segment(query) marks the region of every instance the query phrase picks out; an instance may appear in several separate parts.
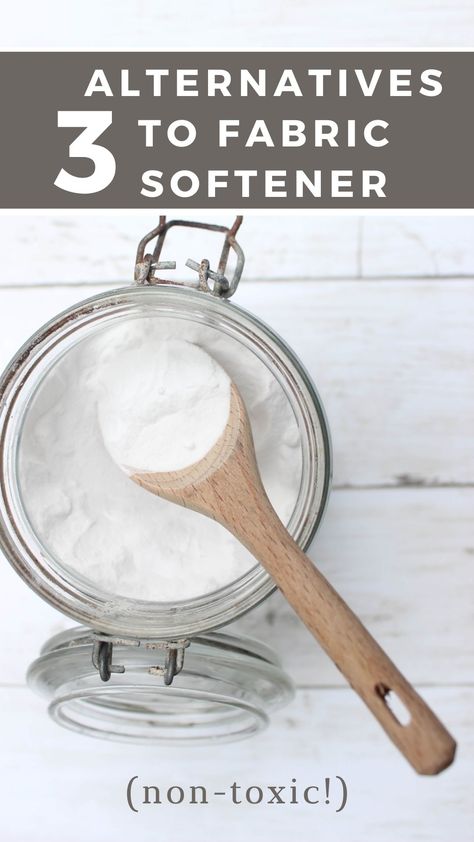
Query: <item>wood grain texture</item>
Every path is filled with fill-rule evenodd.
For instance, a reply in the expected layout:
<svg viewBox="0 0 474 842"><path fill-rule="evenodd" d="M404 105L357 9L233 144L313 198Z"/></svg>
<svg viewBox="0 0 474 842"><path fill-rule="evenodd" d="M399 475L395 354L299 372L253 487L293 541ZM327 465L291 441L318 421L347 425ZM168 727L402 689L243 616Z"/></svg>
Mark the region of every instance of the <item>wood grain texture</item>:
<svg viewBox="0 0 474 842"><path fill-rule="evenodd" d="M472 599L474 583L472 512L474 508L474 489L385 489L373 491L336 491L332 493L327 513L309 554L403 671L416 685L472 683L474 672L474 651L466 642L474 630ZM269 600L233 625L235 629L271 642L282 655L284 664L300 686L341 686L344 680L320 650L315 650L309 633L299 621L280 594L274 594Z"/></svg>
<svg viewBox="0 0 474 842"><path fill-rule="evenodd" d="M328 415L334 447L334 482L336 486L351 485L472 483L474 475L474 439L471 434L474 420L474 392L469 386L474 355L472 320L474 312L474 285L463 281L443 282L412 281L401 285L398 281L375 282L343 282L334 283L254 284L239 289L239 302L250 307L283 335L305 363L320 393Z"/></svg>
<svg viewBox="0 0 474 842"><path fill-rule="evenodd" d="M181 0L179 6L171 6L146 0L105 0L98 4L91 0L66 8L60 0L46 0L41 7L31 4L26 15L21 13L21 7L11 4L5 12L0 39L0 47L49 48L147 48L153 51L157 49L156 32L160 33L159 49L174 48L191 50L205 43L212 49L240 48L245 49L304 47L311 50L351 48L444 47L472 46L473 10L469 0L459 0L454 5L445 0L361 0L356 4L348 0L338 0L332 3L297 0L290 5L278 0L270 6L262 0L233 0L227 4L225 16L218 0L209 0L197 8L193 0ZM44 20L54 21L54 25L44 27Z"/></svg>
<svg viewBox="0 0 474 842"><path fill-rule="evenodd" d="M324 842L382 840L386 842L452 842L453 832L463 842L472 840L472 774L474 690L470 688L429 688L427 698L459 736L460 750L455 765L436 779L418 778L380 732L377 723L367 716L363 705L349 689L301 691L290 706L272 715L270 729L253 739L229 745L190 749L158 749L100 742L64 731L48 720L44 702L25 688L0 689L0 737L3 763L0 835L6 842L81 842L90 837L106 842L129 837L139 842L156 838L205 842L224 829L227 842L241 842L243 829L250 840L298 838L304 840L316 837ZM328 806L305 804L300 794L298 805L232 805L228 799L215 796L208 805L141 805L137 815L126 807L125 790L131 776L139 775L139 784L159 787L205 785L212 794L236 783L244 789L250 786L290 786L294 777L300 791L311 784L323 786L325 776L343 775L348 787L348 804L341 813L335 814L339 801Z"/></svg>
<svg viewBox="0 0 474 842"><path fill-rule="evenodd" d="M230 842L241 838L242 821L251 838L266 838L271 809L212 807L207 814L171 808L134 817L123 805L123 787L131 774L144 773L147 781L189 784L196 775L218 789L224 774L249 784L292 774L311 783L315 773L345 774L350 787L350 802L343 814L316 814L309 807L279 808L275 840L295 832L295 814L301 836L318 833L325 842L347 837L356 842L368 840L450 842L454 833L463 841L471 838L472 716L472 626L473 549L472 520L474 489L441 487L443 483L472 484L471 449L472 408L470 398L473 308L471 281L354 281L352 282L283 283L280 294L272 283L242 284L236 299L274 325L297 349L319 385L328 408L334 437L337 484L360 484L355 490L336 490L312 551L322 569L457 737L461 747L454 767L435 781L416 779L351 692L341 688L342 678L281 598L276 594L235 626L275 646L297 684L319 688L300 691L293 706L275 716L271 730L253 741L209 752L167 752L165 757L121 746L109 746L65 734L46 720L43 703L19 686L1 689L2 803L0 835L10 842L80 840L96 826L105 842L129 830L139 842L157 830L186 839L191 825L197 842L224 827ZM9 644L0 651L1 682L23 684L25 670L47 636L72 624L28 591L7 563L0 564L2 600L0 627ZM40 323L93 290L73 289L0 290L0 359L2 364ZM359 415L360 396L370 407ZM434 479L437 487L422 487Z"/></svg>
<svg viewBox="0 0 474 842"><path fill-rule="evenodd" d="M472 377L474 310L474 284L463 281L407 281L402 285L395 281L314 282L241 283L235 301L259 315L286 339L303 360L319 390L329 418L334 448L334 485L340 486L474 483L474 391L470 388ZM0 364L4 365L17 348L40 324L62 309L101 288L29 290L22 296L12 290L0 290Z"/></svg>
<svg viewBox="0 0 474 842"><path fill-rule="evenodd" d="M324 279L370 277L403 277L474 276L474 217L350 216L334 217L282 216L263 216L247 217L239 233L239 240L246 254L244 280L315 278ZM2 257L1 285L92 283L124 283L132 279L134 258L138 241L157 220L155 212L143 212L135 216L102 214L2 217L0 228L0 250ZM189 229L185 232L171 229L166 242L166 259L177 259L180 278L191 279L196 275L184 265L188 257L198 260L207 256L213 265L217 265L221 244L219 236ZM230 224L233 214L216 211L208 214L183 214L203 221Z"/></svg>
<svg viewBox="0 0 474 842"><path fill-rule="evenodd" d="M473 633L472 598L474 583L472 512L474 508L474 489L386 489L374 491L336 491L332 493L328 511L309 554L415 686L472 684L474 672L474 651L466 642ZM8 636L8 646L0 647L0 684L23 684L27 667L38 654L41 644L50 636L71 626L73 622L52 609L27 588L7 562L0 559L0 590L2 594L1 633ZM301 687L342 687L345 681L281 596L275 594L228 629L251 635L275 647L292 679Z"/></svg>
<svg viewBox="0 0 474 842"><path fill-rule="evenodd" d="M472 293L455 285L446 290L430 284L424 293L409 279L418 274L472 274L472 236L461 245L451 220L421 227L367 219L363 240L355 242L341 220L327 226L322 247L305 235L304 255L299 237L288 237L291 249L263 237L246 277L288 277L354 275L409 277L400 298L389 290L385 304L362 283L360 299L348 286L308 295L308 319L303 319L290 290L274 306L263 292L258 304L261 314L295 342L325 395L335 440L337 483L402 484L398 489L336 491L315 545L324 570L416 683L459 683L457 687L428 687L425 694L459 738L460 750L454 768L434 781L414 777L348 689L299 691L294 704L273 718L271 729L255 740L216 749L159 752L97 743L63 732L46 719L44 704L23 687L0 688L0 742L2 746L0 836L6 842L79 842L96 837L108 842L127 836L139 842L157 837L201 841L222 832L228 842L255 839L317 838L327 842L401 842L467 842L473 838L472 779L474 690L460 685L472 680L473 489L406 487L407 482L473 482L468 430L472 425L468 355L472 334ZM1 47L151 47L167 45L190 49L205 39L213 47L307 46L311 49L347 47L472 46L474 11L471 0L406 0L273 3L256 0L227 4L225 16L215 0L199 5L185 0L173 8L148 0L71 4L49 0L42 4L10 5L2 13ZM32 238L19 239L15 220L6 238L0 236L4 269L0 282L18 284L16 258L21 255L32 283L110 280L130 278L130 247L135 245L134 227L98 219L63 228L39 222ZM307 785L329 774L344 774L350 788L347 810L337 816L306 805L238 808L219 801L205 809L164 806L134 815L125 807L124 788L133 773L149 784L206 784L215 791L235 780L247 785L286 784L291 776ZM1 680L22 682L24 668L36 654L40 640L70 623L43 604L4 563L0 568L1 598L0 627L8 643L0 651ZM339 684L339 676L280 598L274 597L238 624L275 645L298 683ZM0 359L4 361L39 322L84 294L74 289L65 292L0 294ZM253 309L251 288L241 298ZM271 248L281 248L279 261L273 260ZM373 412L358 412L368 402Z"/></svg>
<svg viewBox="0 0 474 842"><path fill-rule="evenodd" d="M198 461L178 471L133 473L131 479L150 493L214 519L231 532L269 572L282 594L395 744L419 774L436 775L452 763L457 744L436 716L405 678L329 582L299 547L280 521L265 492L258 469L250 423L244 403L236 386L231 384L228 420L223 432L211 450ZM388 701L392 693L401 702L409 722L399 722Z"/></svg>
<svg viewBox="0 0 474 842"><path fill-rule="evenodd" d="M137 242L157 223L158 215L154 210L133 216L92 215L88 216L14 216L2 218L0 226L0 251L3 256L0 285L45 284L132 282ZM264 216L247 219L237 237L246 254L245 275L246 279L307 277L308 272L315 277L354 277L358 270L359 220L355 217L334 218L330 217L274 217ZM196 273L184 266L188 257L198 261L206 256L214 267L218 264L222 243L221 235L190 229L171 229L167 235L163 259L176 259L180 279L197 279ZM227 225L233 221L232 212L216 212L206 214L182 214L186 218ZM169 214L174 219L179 214Z"/></svg>
<svg viewBox="0 0 474 842"><path fill-rule="evenodd" d="M455 276L473 277L474 272L474 218L457 216L445 217L427 217L409 216L405 217L377 216L360 217L360 271L362 277L442 277L449 278Z"/></svg>

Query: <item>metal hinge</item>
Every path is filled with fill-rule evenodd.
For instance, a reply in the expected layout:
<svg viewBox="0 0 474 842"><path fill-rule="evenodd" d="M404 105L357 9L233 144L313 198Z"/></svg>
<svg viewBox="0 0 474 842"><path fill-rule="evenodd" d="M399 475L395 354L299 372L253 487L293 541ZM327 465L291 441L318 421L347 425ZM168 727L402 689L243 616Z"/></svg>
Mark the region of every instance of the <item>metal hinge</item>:
<svg viewBox="0 0 474 842"><path fill-rule="evenodd" d="M235 236L243 221L243 216L236 216L233 226L229 228L224 226L184 220L172 220L166 223L166 216L161 216L158 226L150 232L140 241L137 251L135 270L135 283L142 285L150 285L169 284L186 286L186 284L157 277L159 271L176 269L176 261L159 261L166 235L170 228L178 226L212 231L225 234L225 238L217 270L210 269L209 260L203 259L198 262L189 258L186 262L186 266L197 272L199 280L199 289L218 297L229 298L235 293L241 277L245 261L243 250L237 242ZM236 265L230 279L225 276L229 255L231 249L236 253ZM145 253L146 245L157 237L157 241L153 253Z"/></svg>
<svg viewBox="0 0 474 842"><path fill-rule="evenodd" d="M105 682L109 681L112 673L123 674L126 670L125 665L113 664L113 645L142 647L151 650L163 650L165 654L164 666L152 665L147 669L150 674L163 676L164 684L168 686L172 684L174 677L183 669L185 649L189 646L190 641L186 639L171 641L141 640L112 637L98 633L93 633L92 663L99 673L101 680Z"/></svg>

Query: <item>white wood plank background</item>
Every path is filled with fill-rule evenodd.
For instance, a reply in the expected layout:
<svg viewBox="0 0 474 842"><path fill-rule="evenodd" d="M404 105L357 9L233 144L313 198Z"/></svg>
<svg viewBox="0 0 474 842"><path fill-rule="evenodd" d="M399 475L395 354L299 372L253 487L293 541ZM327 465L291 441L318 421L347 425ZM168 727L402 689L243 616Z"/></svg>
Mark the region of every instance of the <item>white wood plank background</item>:
<svg viewBox="0 0 474 842"><path fill-rule="evenodd" d="M466 635L472 624L473 563L472 514L474 507L474 489L410 489L334 491L327 514L310 554L397 662L418 685L470 683L474 671L473 652ZM315 687L342 686L344 682L332 664L313 643L311 637L279 595L275 594L261 606L239 621L235 629L271 643L283 659L286 668L298 685ZM71 626L72 622L45 604L26 588L11 568L5 563L0 566L0 590L2 594L2 616L0 626L4 632L17 627L19 605L22 613L21 633L10 637L8 645L0 650L1 685L22 684L27 667L36 656L40 645L47 637Z"/></svg>
<svg viewBox="0 0 474 842"><path fill-rule="evenodd" d="M473 284L463 280L357 281L306 281L271 283L243 282L236 299L270 323L294 348L305 363L320 392L328 414L335 449L334 480L335 487L375 485L474 483L472 426L474 419L474 394L469 384L472 350ZM65 286L52 289L0 289L0 302L4 325L0 338L0 351L5 361L36 327L63 308L103 287L79 288Z"/></svg>
<svg viewBox="0 0 474 842"><path fill-rule="evenodd" d="M127 839L207 842L211 838L222 838L229 842L296 839L305 842L316 838L325 842L405 842L472 841L472 770L473 734L470 716L474 701L473 688L429 688L423 693L444 719L455 726L461 749L454 768L436 779L418 778L380 735L378 726L367 715L361 702L352 694L338 689L302 690L289 707L275 715L270 729L251 740L219 747L162 749L103 743L61 731L46 718L42 702L20 688L0 689L2 754L2 838L11 842L47 842L52 840L112 842ZM332 807L303 805L235 806L218 797L206 806L150 805L134 815L126 806L125 789L131 776L138 775L142 784L162 787L204 785L212 793L236 783L242 786L290 786L293 777L301 788L324 781L325 776L343 775L350 791L346 808L336 816Z"/></svg>
<svg viewBox="0 0 474 842"><path fill-rule="evenodd" d="M460 216L438 217L397 216L367 217L247 216L239 233L239 240L246 254L245 280L392 278L468 278L474 276L474 243L472 218ZM88 215L18 216L0 216L0 252L2 256L0 286L20 286L25 284L116 283L132 279L137 243L158 222L157 217L149 213L120 216L93 214ZM188 257L199 259L206 255L215 265L222 241L214 234L172 229L167 238L163 259L177 259L179 278L190 279L194 274L183 265ZM232 214L218 212L206 215L192 214L193 219L227 225L233 221Z"/></svg>
<svg viewBox="0 0 474 842"><path fill-rule="evenodd" d="M27 15L22 4L9 4L3 11L0 47L51 48L147 48L151 50L174 48L189 50L205 45L212 49L247 49L304 47L308 49L440 47L471 47L474 22L474 10L469 0L396 0L333 0L295 0L291 4L278 0L271 4L262 0L229 0L224 7L216 0L207 0L197 6L193 0L180 0L180 4L171 4L162 0L84 0L80 3L65 4L60 0L44 0L41 4L29 4Z"/></svg>
<svg viewBox="0 0 474 842"><path fill-rule="evenodd" d="M474 351L474 219L455 217L288 218L247 218L241 236L248 255L247 274L235 300L260 315L293 345L318 385L327 409L334 440L334 485L329 509L311 553L393 657L445 719L461 744L456 766L436 780L421 780L412 774L277 594L236 625L274 646L300 689L293 704L275 717L269 732L246 743L209 750L153 751L99 743L70 735L49 723L42 703L24 687L24 672L45 637L72 624L30 593L7 564L0 565L0 630L9 643L0 650L1 742L2 747L0 837L8 842L83 840L93 827L105 842L133 833L138 842L159 831L166 838L205 840L218 829L230 840L267 838L269 823L276 842L296 831L301 839L312 838L316 827L321 840L447 842L453 837L470 842L473 822L469 783L472 777L473 687L472 609L474 476L472 367ZM4 263L0 280L0 367L40 322L79 299L130 277L137 237L155 222L148 217L98 217L31 218L7 217L0 220L0 247ZM133 773L149 784L203 783L216 790L225 780L274 785L295 777L306 785L328 774L341 774L348 780L350 801L342 814L282 806L275 821L269 808L235 808L219 802L195 814L190 809L166 807L132 816L125 806L124 786ZM200 241L170 243L181 263L187 256L202 257ZM14 275L19 253L24 269Z"/></svg>
<svg viewBox="0 0 474 842"><path fill-rule="evenodd" d="M329 413L334 439L336 489L312 554L455 733L461 745L455 767L435 781L414 777L277 594L238 625L274 645L300 688L293 704L274 718L270 730L254 740L217 749L160 751L98 743L61 731L46 719L44 705L24 687L24 670L47 635L71 624L27 591L7 564L0 565L0 629L5 643L0 652L0 746L0 838L6 842L82 842L86 839L114 842L125 837L203 842L217 833L232 842L243 839L306 840L369 842L470 842L473 838L472 781L473 770L472 591L473 551L472 366L474 247L473 220L464 218L321 218L247 219L241 237L248 256L246 278L237 298L279 329L297 349L320 388ZM472 47L474 9L471 0L336 0L332 2L244 0L223 4L185 0L171 6L155 0L82 0L81 4L47 0L40 4L11 4L1 10L0 48L192 48L205 43L212 48L306 47L310 49L347 48ZM136 240L155 220L145 217L31 217L22 231L19 218L0 218L0 366L39 322L101 285L131 278ZM339 815L304 806L271 808L231 807L220 801L206 809L163 807L133 816L125 806L124 787L133 773L149 784L204 784L214 791L226 783L284 785L293 777L305 786L333 774L343 774L349 786L348 808ZM171 244L179 260L200 255L201 240Z"/></svg>

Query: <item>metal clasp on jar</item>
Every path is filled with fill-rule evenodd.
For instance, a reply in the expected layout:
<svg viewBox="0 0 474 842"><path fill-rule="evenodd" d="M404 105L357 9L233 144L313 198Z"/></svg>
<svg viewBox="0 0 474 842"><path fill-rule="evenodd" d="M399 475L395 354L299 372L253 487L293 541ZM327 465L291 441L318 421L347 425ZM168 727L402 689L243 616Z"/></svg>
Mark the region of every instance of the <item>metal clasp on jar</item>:
<svg viewBox="0 0 474 842"><path fill-rule="evenodd" d="M125 665L113 664L113 651L114 645L125 646L141 646L150 650L161 650L165 652L164 666L152 665L148 668L149 674L163 676L164 684L168 686L172 684L174 677L181 672L184 664L184 656L185 650L189 645L190 641L186 639L171 641L140 640L114 637L93 633L92 663L99 673L102 682L108 682L112 674L123 674L126 670Z"/></svg>
<svg viewBox="0 0 474 842"><path fill-rule="evenodd" d="M187 285L181 282L159 278L156 273L160 271L176 269L176 261L159 261L167 232L173 227L178 226L213 231L225 234L224 242L217 270L211 270L209 260L205 258L198 262L189 258L186 262L186 266L197 272L199 277L199 289L218 297L229 298L235 293L241 277L245 261L245 257L242 249L235 238L243 220L243 216L236 216L234 223L230 228L224 226L185 220L172 220L166 223L166 216L161 216L158 226L151 231L140 241L137 251L135 270L135 283L142 285L157 285L161 284L180 285ZM236 263L231 279L227 278L226 273L229 254L231 249L236 253ZM145 253L146 246L157 237L157 241L153 253Z"/></svg>

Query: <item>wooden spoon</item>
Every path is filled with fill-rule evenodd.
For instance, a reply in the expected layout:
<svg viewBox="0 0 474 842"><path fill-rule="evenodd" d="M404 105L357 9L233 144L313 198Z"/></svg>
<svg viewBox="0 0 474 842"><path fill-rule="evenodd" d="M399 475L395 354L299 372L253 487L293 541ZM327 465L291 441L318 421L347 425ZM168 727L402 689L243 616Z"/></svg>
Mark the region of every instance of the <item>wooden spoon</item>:
<svg viewBox="0 0 474 842"><path fill-rule="evenodd" d="M163 473L134 473L131 478L151 493L212 518L228 529L265 567L296 612L377 719L394 743L418 773L430 775L440 772L453 762L456 745L448 731L397 668L330 584L301 550L280 521L264 490L257 466L250 424L244 404L236 387L232 384L229 418L226 428L216 444L203 459L182 470ZM387 697L389 693L396 694L410 716L408 724L403 725L388 706Z"/></svg>

